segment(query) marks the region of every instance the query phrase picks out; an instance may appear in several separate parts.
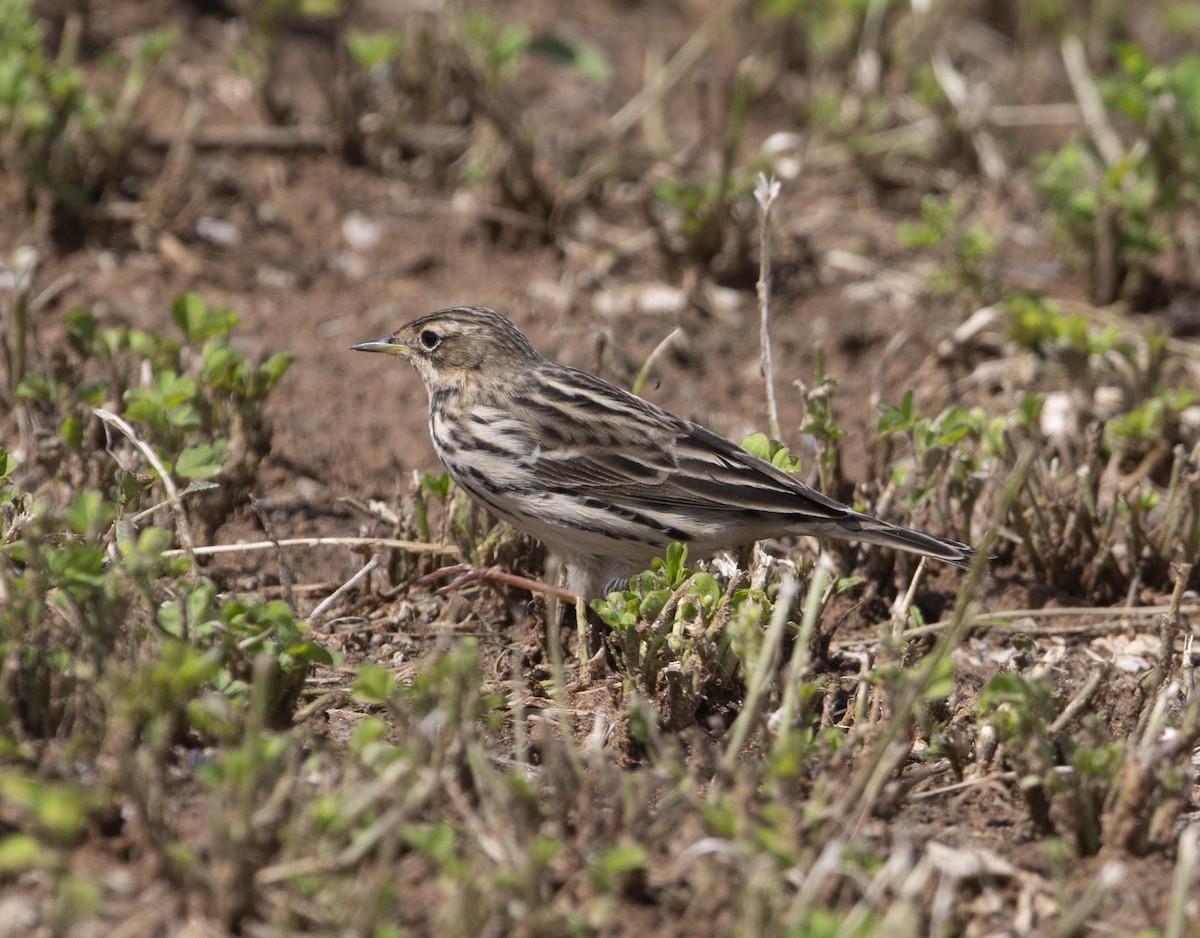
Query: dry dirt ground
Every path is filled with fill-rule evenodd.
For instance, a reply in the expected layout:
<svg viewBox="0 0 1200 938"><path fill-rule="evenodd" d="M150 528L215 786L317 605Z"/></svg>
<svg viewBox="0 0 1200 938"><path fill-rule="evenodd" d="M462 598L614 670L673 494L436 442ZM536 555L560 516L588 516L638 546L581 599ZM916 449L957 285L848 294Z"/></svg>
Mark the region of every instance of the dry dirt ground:
<svg viewBox="0 0 1200 938"><path fill-rule="evenodd" d="M60 286L33 326L42 341L54 343L66 311L82 305L106 320L167 329L170 300L185 289L236 309L241 317L237 343L252 353L293 350L296 361L268 405L274 443L258 489L258 512L245 507L214 533L217 542L274 537L351 535L378 530L351 501L397 503L415 471L437 466L426 432L426 396L414 372L394 361L351 353L350 344L381 336L416 315L447 305L484 304L507 312L543 353L627 386L653 348L678 326L682 335L656 363L645 396L736 439L764 427L753 266L718 275L699 265L668 262L649 237L637 203L614 196L600 213L588 208L571 230L588 234L555 240L495 222L504 215L478 193L454 192L454 172L423 157L387 175L303 142L271 149L240 144L237 134L271 124L253 84L231 64L238 37L236 4L147 1L92 5L91 31L110 42L152 26L171 24L180 34L141 113L150 141L171 140L191 103L207 128L231 129L233 142L197 150L177 209L165 226L143 230L120 221L90 226L69 250L41 236L39 281ZM831 160L787 181L776 215L779 272L774 293L775 350L784 434L796 441L801 401L794 385L815 383L814 348L823 348L825 369L837 380L836 414L848 434L842 464L850 482L871 484L860 438L877 420L876 404L912 389L934 410L958 398L958 364L938 357L938 346L965 316L959 303L923 291L930 264L897 246L895 227L918 216L920 198L940 185L936 173L914 174L910 183L872 178L853 162ZM491 15L586 38L610 59L614 79L600 88L535 58L514 83L521 109L545 148L557 154L585 146L590 134L639 90L647 52L670 53L693 34L709 5L682 3L560 3L490 4ZM905 802L897 815L872 821L880 841L902 838L991 850L1022 869L1053 877L1024 809L1006 788L973 787L958 797ZM1016 179L1004 187L966 191L975 216L992 226L1011 279L1071 298L1084 289L1058 255L1025 184ZM212 565L228 588L272 589L290 579L303 613L358 569L362 559L337 549L313 551L242 556ZM329 122L323 86L335 79L331 41L323 28L287 28L281 87L297 125ZM663 130L681 148L712 148L713 92L737 61L731 43L718 42L672 95ZM1122 900L1105 906L1103 917L1113 934L1162 923L1175 857L1160 853L1124 857ZM435 630L410 635L383 616L346 633L322 636L346 654L348 664L405 650L409 660L446 639ZM782 93L751 110L739 151L749 158L771 134L799 129ZM1056 601L1036 584L999 568L980 599L986 608L1024 608ZM995 640L975 637L957 663L964 693L976 691L998 668ZM1069 634L1048 639L1062 646L1056 682L1066 697L1086 679L1093 661ZM1131 674L1117 671L1092 704L1116 725L1128 723ZM522 644L525 598L515 593L490 602L506 648ZM1034 61L1020 93L1041 101L1065 96L1062 77L1048 63ZM16 222L30 217L8 184L0 255L39 236ZM162 173L165 149L152 142L138 148L130 172L142 187ZM357 5L347 14L359 27L387 26L398 13L387 3ZM1061 886L1063 899L1081 892L1110 858L1096 857L1079 865ZM938 570L932 592L952 598L958 574ZM667 913L641 910L645 927L671 933ZM87 844L84 863L112 862L103 845ZM209 218L229 224L229 239L205 237Z"/></svg>

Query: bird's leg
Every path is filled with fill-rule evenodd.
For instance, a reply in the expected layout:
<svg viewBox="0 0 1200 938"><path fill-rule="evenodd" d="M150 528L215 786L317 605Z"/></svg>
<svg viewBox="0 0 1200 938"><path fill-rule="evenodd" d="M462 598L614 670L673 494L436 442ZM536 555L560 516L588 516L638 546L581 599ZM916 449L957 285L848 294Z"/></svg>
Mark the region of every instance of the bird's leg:
<svg viewBox="0 0 1200 938"><path fill-rule="evenodd" d="M505 572L497 568L468 564L457 564L441 568L419 578L417 582L425 585L453 577L451 581L435 590L435 595L445 595L472 583L483 582L511 586L531 592L552 596L566 603L575 604L579 598L571 591L536 580Z"/></svg>

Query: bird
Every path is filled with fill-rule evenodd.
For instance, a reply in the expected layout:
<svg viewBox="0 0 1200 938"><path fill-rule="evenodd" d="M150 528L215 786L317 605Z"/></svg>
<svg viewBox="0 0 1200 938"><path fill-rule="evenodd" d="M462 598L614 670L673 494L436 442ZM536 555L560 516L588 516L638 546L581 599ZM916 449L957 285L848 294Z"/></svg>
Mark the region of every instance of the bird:
<svg viewBox="0 0 1200 938"><path fill-rule="evenodd" d="M567 590L584 599L602 598L645 569L675 541L687 545L690 557L703 558L721 550L775 537L807 535L848 539L922 555L965 569L976 551L967 544L897 525L851 509L697 423L674 414L601 378L543 357L507 316L486 307L463 306L441 309L411 321L384 338L352 345L352 350L396 355L413 365L428 393L428 427L436 453L455 483L492 514L537 539L567 565Z"/></svg>

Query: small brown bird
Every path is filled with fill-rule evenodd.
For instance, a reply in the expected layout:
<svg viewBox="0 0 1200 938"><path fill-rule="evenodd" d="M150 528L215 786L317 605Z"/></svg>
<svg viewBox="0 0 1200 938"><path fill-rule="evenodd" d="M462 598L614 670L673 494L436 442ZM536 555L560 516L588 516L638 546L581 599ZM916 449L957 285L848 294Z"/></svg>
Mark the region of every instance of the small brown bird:
<svg viewBox="0 0 1200 938"><path fill-rule="evenodd" d="M429 394L429 426L434 447L453 480L493 514L540 540L568 564L568 589L587 598L597 597L643 569L673 541L685 543L694 558L766 538L790 535L832 536L891 547L965 567L975 551L970 546L873 518L840 504L716 434L587 373L544 359L505 316L484 307L461 307L437 311L408 323L386 338L354 345L353 350L397 354L414 365Z"/></svg>

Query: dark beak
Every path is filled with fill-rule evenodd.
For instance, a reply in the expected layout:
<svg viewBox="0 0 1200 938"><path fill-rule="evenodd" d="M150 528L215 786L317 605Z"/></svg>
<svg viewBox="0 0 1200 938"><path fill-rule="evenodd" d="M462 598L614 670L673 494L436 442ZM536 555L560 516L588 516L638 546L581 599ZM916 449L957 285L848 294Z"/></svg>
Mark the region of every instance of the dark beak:
<svg viewBox="0 0 1200 938"><path fill-rule="evenodd" d="M405 346L398 344L394 341L394 336L388 336L380 339L359 343L351 346L351 350L357 351L374 352L380 352L392 354L403 354L406 350Z"/></svg>

